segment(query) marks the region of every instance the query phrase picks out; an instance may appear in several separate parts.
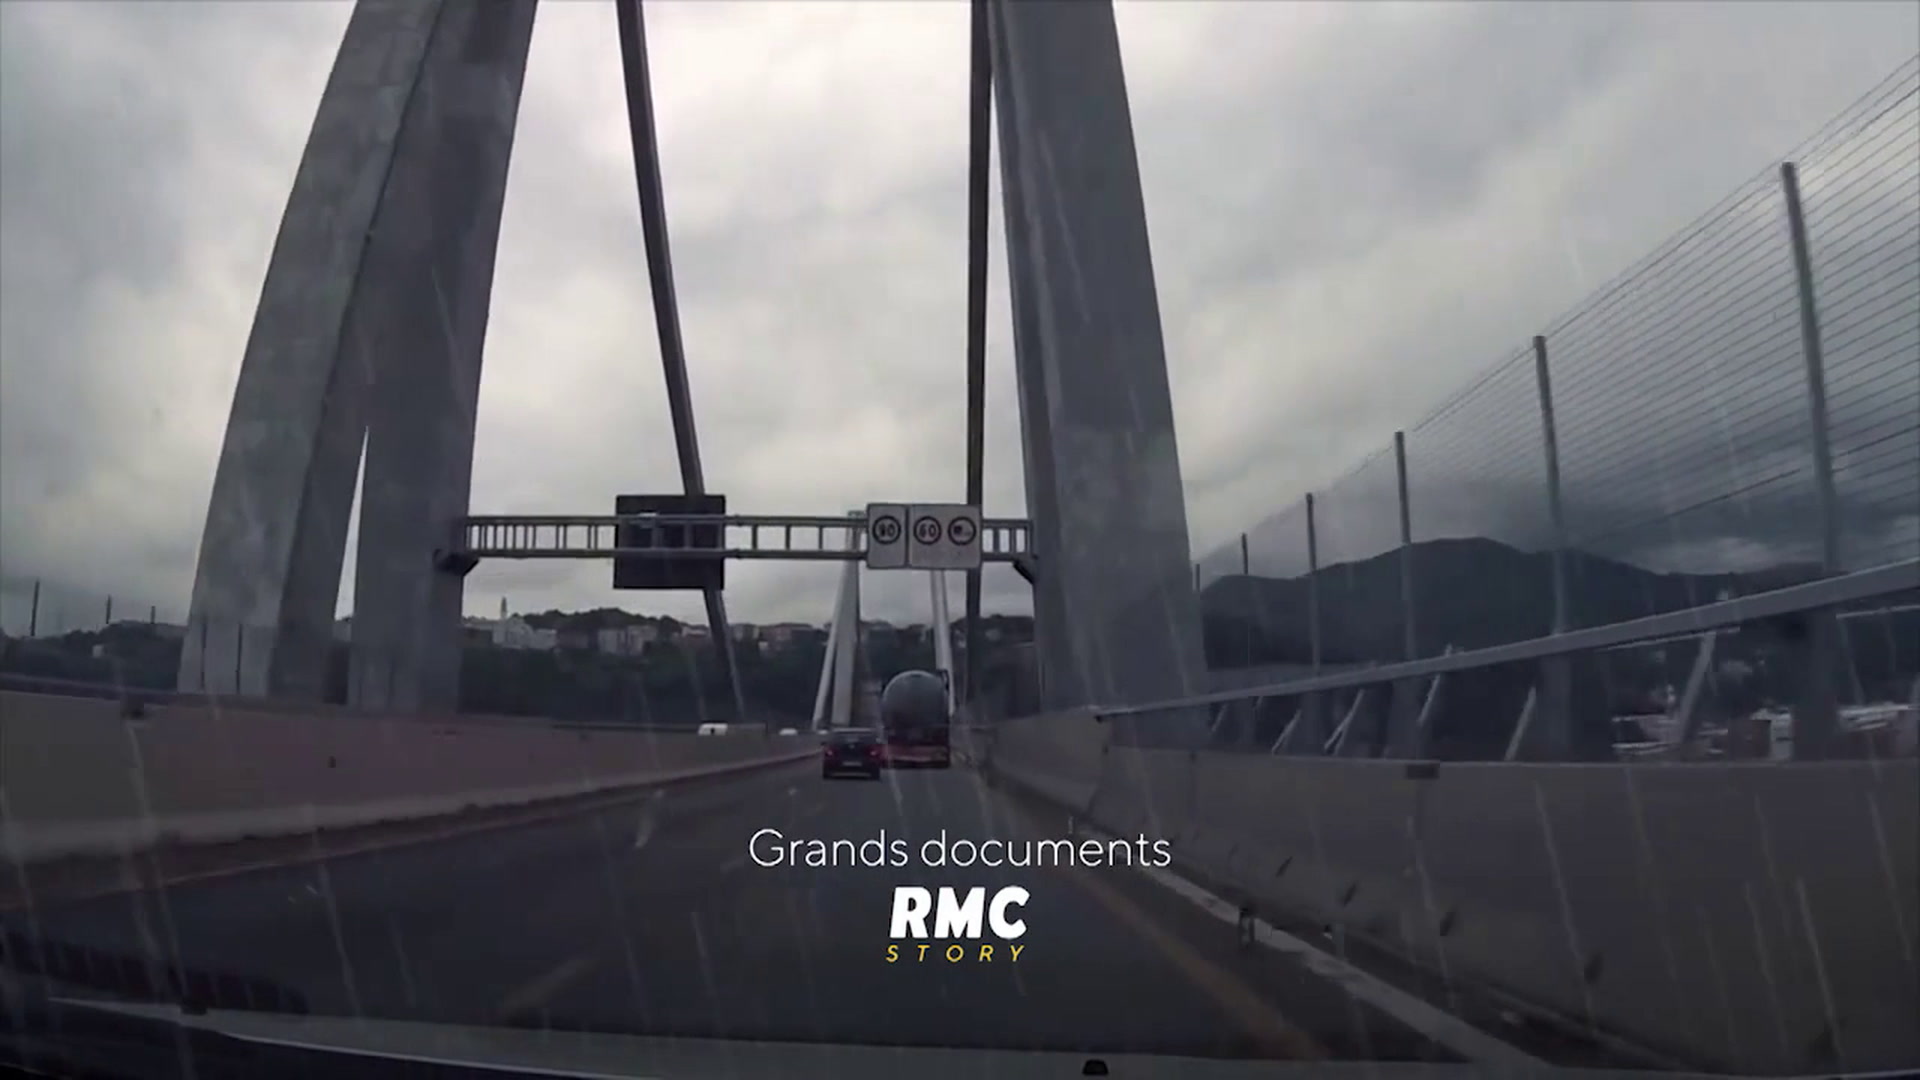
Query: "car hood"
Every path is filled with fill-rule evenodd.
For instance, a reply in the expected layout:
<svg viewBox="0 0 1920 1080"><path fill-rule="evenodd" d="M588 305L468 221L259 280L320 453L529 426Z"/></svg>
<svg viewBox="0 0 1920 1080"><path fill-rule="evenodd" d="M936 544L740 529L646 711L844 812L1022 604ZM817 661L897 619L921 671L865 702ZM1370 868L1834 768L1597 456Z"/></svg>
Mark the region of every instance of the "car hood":
<svg viewBox="0 0 1920 1080"><path fill-rule="evenodd" d="M1165 1056L847 1045L658 1037L213 1010L195 1015L167 1005L65 999L60 1004L179 1025L247 1042L404 1062L478 1068L513 1075L662 1080L878 1080L907 1076L960 1080L991 1076L1008 1080L1036 1080L1093 1075L1160 1080L1250 1080L1280 1076L1362 1076L1398 1080L1513 1075L1478 1064L1241 1061ZM1646 1080L1649 1074L1635 1070L1550 1070L1549 1075L1574 1078L1631 1078Z"/></svg>

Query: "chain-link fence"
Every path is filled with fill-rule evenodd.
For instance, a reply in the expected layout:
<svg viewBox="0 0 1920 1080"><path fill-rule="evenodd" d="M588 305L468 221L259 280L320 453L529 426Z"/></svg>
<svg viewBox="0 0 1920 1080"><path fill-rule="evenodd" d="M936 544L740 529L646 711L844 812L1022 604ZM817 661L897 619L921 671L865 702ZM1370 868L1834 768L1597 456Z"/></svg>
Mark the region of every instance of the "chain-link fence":
<svg viewBox="0 0 1920 1080"><path fill-rule="evenodd" d="M1291 504L1195 563L1215 664L1400 661L1539 638L1555 631L1603 626L1920 557L1920 59L1916 57L1797 149L1784 166L1766 171L1339 480ZM1263 655L1234 643L1263 640Z"/></svg>

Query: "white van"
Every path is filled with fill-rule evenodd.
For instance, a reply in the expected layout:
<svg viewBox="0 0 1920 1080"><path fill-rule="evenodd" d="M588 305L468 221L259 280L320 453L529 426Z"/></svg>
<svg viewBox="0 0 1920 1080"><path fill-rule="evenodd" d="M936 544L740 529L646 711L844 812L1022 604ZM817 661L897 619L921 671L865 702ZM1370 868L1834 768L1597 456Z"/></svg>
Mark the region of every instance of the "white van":
<svg viewBox="0 0 1920 1080"><path fill-rule="evenodd" d="M727 734L729 725L725 723L703 723L698 726L696 734L700 736L717 736Z"/></svg>

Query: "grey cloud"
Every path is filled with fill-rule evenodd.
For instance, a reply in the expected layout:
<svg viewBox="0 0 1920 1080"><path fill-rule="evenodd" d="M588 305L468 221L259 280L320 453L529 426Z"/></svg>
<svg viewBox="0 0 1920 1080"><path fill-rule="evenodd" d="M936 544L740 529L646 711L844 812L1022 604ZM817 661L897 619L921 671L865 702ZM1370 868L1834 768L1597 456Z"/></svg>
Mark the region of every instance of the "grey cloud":
<svg viewBox="0 0 1920 1080"><path fill-rule="evenodd" d="M314 107L295 92L276 113L273 92L232 95L233 85L300 87L302 36L327 30L328 12L297 4L271 17L254 5L7 5L0 12L0 344L0 562L8 576L30 574L106 591L167 597L185 589L211 469L209 430L223 420L245 326L233 278L263 266L273 218L235 268L234 215L250 194L283 200L291 172L274 168L274 143L297 150ZM325 76L325 57L308 57L312 94Z"/></svg>
<svg viewBox="0 0 1920 1080"><path fill-rule="evenodd" d="M1169 199L1156 205L1161 233L1172 231L1197 252L1173 290L1175 296L1197 296L1262 278L1310 273L1314 267L1362 253L1410 220L1457 211L1482 194L1488 174L1511 148L1537 141L1589 97L1628 70L1636 45L1634 8L1618 4L1556 9L1551 17L1528 5L1481 5L1434 17L1364 15L1326 27L1312 39L1313 52L1267 79L1258 92L1196 101L1177 93L1142 109L1142 129L1167 140L1144 152L1164 163L1156 182L1173 191L1212 189L1215 199ZM1244 139L1223 178L1219 129L1238 129ZM1247 221L1260 221L1260 243L1248 243ZM1207 107L1209 124L1192 123L1195 105Z"/></svg>

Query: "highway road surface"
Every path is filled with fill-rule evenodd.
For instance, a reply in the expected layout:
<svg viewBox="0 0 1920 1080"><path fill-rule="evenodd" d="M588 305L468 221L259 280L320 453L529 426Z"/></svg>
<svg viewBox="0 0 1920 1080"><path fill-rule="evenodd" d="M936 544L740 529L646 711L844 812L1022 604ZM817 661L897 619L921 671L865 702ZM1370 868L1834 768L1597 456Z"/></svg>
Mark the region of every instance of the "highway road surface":
<svg viewBox="0 0 1920 1080"><path fill-rule="evenodd" d="M1238 945L1236 930L1131 869L760 866L749 854L751 837L769 827L788 837L863 840L882 831L915 845L932 836L1015 839L1064 836L1065 823L988 786L970 770L890 772L882 781L822 780L810 762L674 789L612 808L318 860L298 860L130 892L63 901L46 898L0 917L9 932L111 953L176 956L180 965L271 982L303 996L314 1012L668 1035L1251 1057L1457 1061L1461 1059L1284 954ZM919 963L911 945L887 962L892 886L998 887L1013 883L1029 890L1019 959L1003 944L983 963L970 942L964 962L948 963L938 942Z"/></svg>

